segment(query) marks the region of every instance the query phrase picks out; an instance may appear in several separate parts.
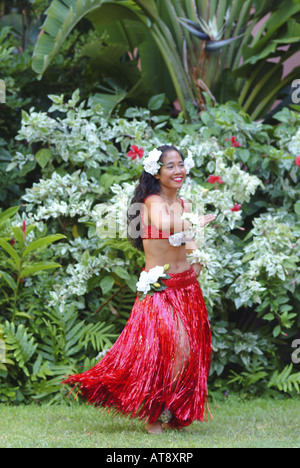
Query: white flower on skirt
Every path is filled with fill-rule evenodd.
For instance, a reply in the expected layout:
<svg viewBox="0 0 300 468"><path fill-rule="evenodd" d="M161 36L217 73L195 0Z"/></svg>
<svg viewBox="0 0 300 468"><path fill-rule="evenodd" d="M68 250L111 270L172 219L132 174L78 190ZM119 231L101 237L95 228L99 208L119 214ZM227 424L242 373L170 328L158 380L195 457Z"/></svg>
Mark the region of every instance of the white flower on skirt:
<svg viewBox="0 0 300 468"><path fill-rule="evenodd" d="M140 276L139 280L136 285L137 287L137 291L142 292L145 294L147 294L150 290L151 289L149 277L147 272L145 271L143 271Z"/></svg>
<svg viewBox="0 0 300 468"><path fill-rule="evenodd" d="M148 293L152 294L153 292L157 292L162 290L167 287L161 282L158 280L161 278L169 279L171 277L164 272L170 267L167 263L166 265L162 266L157 266L149 270L149 272L143 271L141 273L139 280L136 284L140 299L144 299Z"/></svg>
<svg viewBox="0 0 300 468"><path fill-rule="evenodd" d="M164 267L162 266L157 266L148 271L148 276L151 284L152 283L156 283L160 277L164 277L166 276L164 273Z"/></svg>

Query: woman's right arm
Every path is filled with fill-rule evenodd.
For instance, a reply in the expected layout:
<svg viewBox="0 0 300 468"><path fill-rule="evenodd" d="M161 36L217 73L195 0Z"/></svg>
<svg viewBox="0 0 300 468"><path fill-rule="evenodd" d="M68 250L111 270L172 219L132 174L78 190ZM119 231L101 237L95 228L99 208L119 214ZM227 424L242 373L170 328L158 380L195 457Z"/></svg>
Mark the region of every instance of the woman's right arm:
<svg viewBox="0 0 300 468"><path fill-rule="evenodd" d="M192 225L189 221L181 219L182 218L171 209L169 214L167 212L165 204L161 202L160 196L154 195L145 200L145 214L148 213L148 219L150 218L151 222L149 223L152 224L158 229L165 232L176 233L188 230L192 228Z"/></svg>

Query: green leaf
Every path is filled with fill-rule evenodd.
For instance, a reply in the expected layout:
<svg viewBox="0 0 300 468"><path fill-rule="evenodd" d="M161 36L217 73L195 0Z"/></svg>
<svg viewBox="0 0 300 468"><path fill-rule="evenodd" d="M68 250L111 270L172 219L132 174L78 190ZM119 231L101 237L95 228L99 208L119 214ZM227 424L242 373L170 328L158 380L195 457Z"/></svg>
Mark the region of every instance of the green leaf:
<svg viewBox="0 0 300 468"><path fill-rule="evenodd" d="M18 268L20 265L21 260L19 256L12 246L6 241L4 239L0 239L0 247L2 247L10 256L15 263Z"/></svg>
<svg viewBox="0 0 300 468"><path fill-rule="evenodd" d="M34 318L34 317L24 312L16 312L15 315L16 318L17 316L20 317L26 318L30 320L33 320Z"/></svg>
<svg viewBox="0 0 300 468"><path fill-rule="evenodd" d="M106 117L110 117L111 114L117 105L121 103L127 96L128 92L122 92L119 94L112 94L96 93L90 100L93 106L100 104L102 108L103 112Z"/></svg>
<svg viewBox="0 0 300 468"><path fill-rule="evenodd" d="M11 288L14 291L16 291L17 286L13 278L8 274L7 273L0 270L0 278L3 277L3 278Z"/></svg>
<svg viewBox="0 0 300 468"><path fill-rule="evenodd" d="M0 225L8 219L15 215L19 210L20 207L18 206L14 207L12 207L8 209L2 213L0 215Z"/></svg>
<svg viewBox="0 0 300 468"><path fill-rule="evenodd" d="M245 263L249 261L250 260L255 257L255 252L248 252L242 259L242 263Z"/></svg>
<svg viewBox="0 0 300 468"><path fill-rule="evenodd" d="M297 201L294 205L294 210L298 217L299 216L300 218L300 201Z"/></svg>
<svg viewBox="0 0 300 468"><path fill-rule="evenodd" d="M272 321L276 318L275 317L273 314L269 313L270 314L265 314L267 315L263 316L263 319L268 321Z"/></svg>
<svg viewBox="0 0 300 468"><path fill-rule="evenodd" d="M285 312L289 312L289 311L294 309L293 306L287 304L285 305L284 305L280 307L280 311L281 313ZM292 315L296 316L294 315L296 314L291 314L289 316L291 319Z"/></svg>
<svg viewBox="0 0 300 468"><path fill-rule="evenodd" d="M281 329L280 325L279 325L275 327L273 331L273 335L275 338L281 333Z"/></svg>
<svg viewBox="0 0 300 468"><path fill-rule="evenodd" d="M39 262L41 263L36 263L35 265L27 267L24 267L21 271L21 277L23 278L28 277L35 274L35 273L51 269L61 268L61 265L57 263L53 262Z"/></svg>
<svg viewBox="0 0 300 468"><path fill-rule="evenodd" d="M239 156L244 163L246 164L248 161L250 157L250 153L249 150L244 149L240 149L239 152Z"/></svg>
<svg viewBox="0 0 300 468"><path fill-rule="evenodd" d="M148 106L149 110L155 111L160 109L164 103L165 97L166 97L164 93L163 93L152 97L149 101Z"/></svg>
<svg viewBox="0 0 300 468"><path fill-rule="evenodd" d="M22 245L24 244L24 241L22 229L16 226L12 227L11 228L12 232L13 230L14 236L18 242Z"/></svg>
<svg viewBox="0 0 300 468"><path fill-rule="evenodd" d="M128 272L123 268L119 266L118 266L114 268L113 271L116 275L123 279L128 280L130 279L130 276Z"/></svg>
<svg viewBox="0 0 300 468"><path fill-rule="evenodd" d="M138 278L134 275L134 276L127 280L127 283L132 292L136 293L136 283L138 282Z"/></svg>
<svg viewBox="0 0 300 468"><path fill-rule="evenodd" d="M81 0L68 0L69 7L59 0L55 0L51 2L50 6L47 10L47 17L42 27L43 34L41 34L34 51L32 65L33 69L38 73L43 73L49 65L54 56L57 54L64 41L73 29L82 18L98 8L103 4L102 0L95 1L93 0L87 0L84 2Z"/></svg>
<svg viewBox="0 0 300 468"><path fill-rule="evenodd" d="M286 366L281 373L276 370L272 376L268 384L268 387L277 387L281 391L288 392L286 391L292 392L294 387L299 394L300 373L296 373L292 374L293 368L293 364L289 364L291 365Z"/></svg>
<svg viewBox="0 0 300 468"><path fill-rule="evenodd" d="M56 235L51 235L37 240L28 245L24 251L24 257L28 255L29 253L42 247L44 247L57 241L65 238L67 237L61 234L54 234Z"/></svg>
<svg viewBox="0 0 300 468"><path fill-rule="evenodd" d="M35 156L36 160L40 166L40 167L44 169L51 160L52 158L52 152L48 149L42 149L38 151Z"/></svg>
<svg viewBox="0 0 300 468"><path fill-rule="evenodd" d="M111 290L115 283L115 281L113 277L111 276L107 276L103 278L102 279L100 283L100 284L103 294L105 294L109 291Z"/></svg>
<svg viewBox="0 0 300 468"><path fill-rule="evenodd" d="M159 17L159 13L156 5L154 0L135 0L135 3L137 3L146 15L147 14L152 20L157 21L158 21Z"/></svg>
<svg viewBox="0 0 300 468"><path fill-rule="evenodd" d="M277 39L272 42L274 42L280 44L289 44L295 42L299 42L300 32L300 25L296 20L292 19L287 22L288 26L288 30Z"/></svg>
<svg viewBox="0 0 300 468"><path fill-rule="evenodd" d="M23 324L18 325L18 327L13 323L6 321L5 324L5 337L6 341L11 347L14 353L14 357L19 366L29 378L30 373L25 365L31 358L34 354L37 348L37 344L34 339L32 334L28 332Z"/></svg>

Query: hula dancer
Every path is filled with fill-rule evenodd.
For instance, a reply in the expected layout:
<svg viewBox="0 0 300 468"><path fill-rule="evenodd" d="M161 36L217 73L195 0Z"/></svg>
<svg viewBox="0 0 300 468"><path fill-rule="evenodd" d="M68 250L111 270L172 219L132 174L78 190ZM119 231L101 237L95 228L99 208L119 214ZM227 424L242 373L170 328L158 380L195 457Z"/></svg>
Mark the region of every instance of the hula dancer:
<svg viewBox="0 0 300 468"><path fill-rule="evenodd" d="M138 184L128 213L129 227L128 232L131 242L145 253L146 263L137 285L137 297L127 324L114 345L95 367L81 374L69 377L64 383L79 385L79 390L82 397L94 405L114 409L120 413L145 420L146 430L150 433L160 433L165 429L182 429L197 420L204 421L207 405L207 383L212 357L211 334L206 307L197 278L203 266L194 261L191 266L187 256L198 249L194 239L193 225L181 217L192 210L190 204L176 196L193 164L191 156L184 160L180 152L173 146L165 146L154 150L144 160L144 170ZM216 215L205 215L200 222L204 226L215 219Z"/></svg>

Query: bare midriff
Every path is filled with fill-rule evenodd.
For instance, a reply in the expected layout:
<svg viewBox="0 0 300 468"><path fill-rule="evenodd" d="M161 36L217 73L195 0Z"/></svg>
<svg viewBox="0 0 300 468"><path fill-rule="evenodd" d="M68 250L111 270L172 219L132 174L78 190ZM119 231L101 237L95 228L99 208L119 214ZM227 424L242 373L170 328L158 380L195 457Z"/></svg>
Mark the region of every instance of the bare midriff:
<svg viewBox="0 0 300 468"><path fill-rule="evenodd" d="M148 270L157 266L163 266L168 263L170 266L167 273L180 273L186 271L190 269L190 265L187 260L186 255L187 254L186 247L184 244L178 247L171 246L168 239L144 239L143 242L146 259L145 269Z"/></svg>

